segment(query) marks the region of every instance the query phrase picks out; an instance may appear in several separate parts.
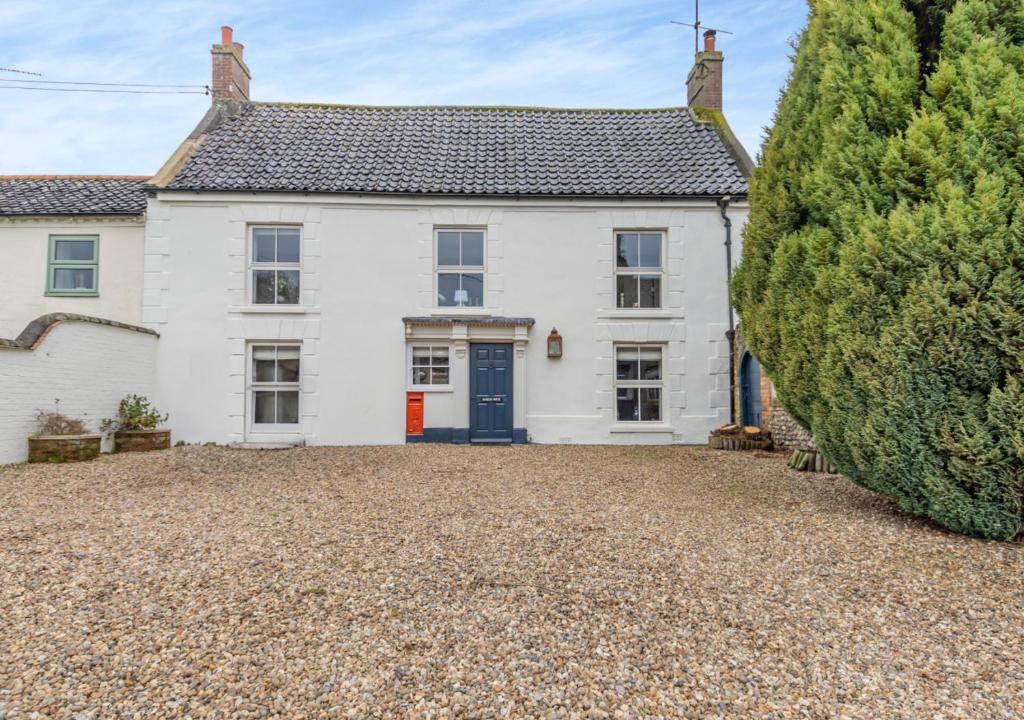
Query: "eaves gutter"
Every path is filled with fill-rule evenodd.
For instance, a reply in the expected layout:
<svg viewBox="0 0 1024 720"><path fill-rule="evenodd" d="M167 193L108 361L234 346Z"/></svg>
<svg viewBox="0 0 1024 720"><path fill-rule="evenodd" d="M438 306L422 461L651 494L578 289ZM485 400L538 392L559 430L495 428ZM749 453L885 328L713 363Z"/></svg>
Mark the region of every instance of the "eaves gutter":
<svg viewBox="0 0 1024 720"><path fill-rule="evenodd" d="M310 196L326 195L360 197L391 197L441 199L534 200L623 200L678 201L692 200L717 202L719 198L728 195L735 199L746 200L747 192L732 192L727 190L714 193L689 195L652 194L531 194L412 192L386 191L339 191L317 190L275 189L179 187L172 188L151 186L146 185L144 189L148 192L230 194L248 194L252 195L273 194L277 195L286 194Z"/></svg>
<svg viewBox="0 0 1024 720"><path fill-rule="evenodd" d="M99 217L116 218L131 218L140 219L145 216L145 209L135 212L52 212L42 213L38 212L26 213L22 213L0 212L0 219L9 218L65 218L86 217L95 218Z"/></svg>

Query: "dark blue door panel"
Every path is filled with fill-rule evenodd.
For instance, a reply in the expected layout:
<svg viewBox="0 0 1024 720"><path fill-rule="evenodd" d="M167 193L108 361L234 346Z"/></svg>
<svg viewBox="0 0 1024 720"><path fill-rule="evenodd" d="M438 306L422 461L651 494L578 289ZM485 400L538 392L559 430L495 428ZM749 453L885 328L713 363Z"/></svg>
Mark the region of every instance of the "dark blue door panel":
<svg viewBox="0 0 1024 720"><path fill-rule="evenodd" d="M761 427L762 423L762 414L760 380L761 373L759 362L748 352L743 355L740 372L741 422L745 425Z"/></svg>
<svg viewBox="0 0 1024 720"><path fill-rule="evenodd" d="M513 436L512 395L512 344L471 344L470 386L470 441L511 441Z"/></svg>

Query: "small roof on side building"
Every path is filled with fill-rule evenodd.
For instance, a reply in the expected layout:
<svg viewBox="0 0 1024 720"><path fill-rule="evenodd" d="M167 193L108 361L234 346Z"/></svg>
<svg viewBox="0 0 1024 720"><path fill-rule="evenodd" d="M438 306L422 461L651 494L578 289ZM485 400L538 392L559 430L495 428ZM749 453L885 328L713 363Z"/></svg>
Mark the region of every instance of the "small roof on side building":
<svg viewBox="0 0 1024 720"><path fill-rule="evenodd" d="M390 107L244 102L216 106L193 135L196 144L161 186L173 190L226 191L260 191L532 197L664 197L677 198L746 194L749 170L711 124L698 122L687 108L636 110L600 110L498 107Z"/></svg>
<svg viewBox="0 0 1024 720"><path fill-rule="evenodd" d="M0 176L0 216L61 216L140 215L146 210L146 197L145 186L149 178L137 176L25 176Z"/></svg>

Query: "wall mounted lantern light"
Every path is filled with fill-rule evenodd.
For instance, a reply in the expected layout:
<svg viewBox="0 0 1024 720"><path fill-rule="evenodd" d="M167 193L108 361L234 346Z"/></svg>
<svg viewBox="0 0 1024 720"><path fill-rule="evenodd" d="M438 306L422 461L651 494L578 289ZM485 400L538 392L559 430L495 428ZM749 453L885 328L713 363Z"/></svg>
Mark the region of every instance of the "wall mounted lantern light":
<svg viewBox="0 0 1024 720"><path fill-rule="evenodd" d="M563 351L563 339L556 329L553 327L547 339L547 354L549 358L558 358L562 357Z"/></svg>

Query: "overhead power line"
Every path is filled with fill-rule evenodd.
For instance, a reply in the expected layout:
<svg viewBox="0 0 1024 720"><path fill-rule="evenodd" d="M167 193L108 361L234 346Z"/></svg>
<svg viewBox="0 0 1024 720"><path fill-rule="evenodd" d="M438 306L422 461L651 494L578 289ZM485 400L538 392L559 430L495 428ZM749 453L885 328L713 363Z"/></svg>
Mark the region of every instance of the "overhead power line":
<svg viewBox="0 0 1024 720"><path fill-rule="evenodd" d="M30 71L26 71L14 68L8 68L0 67L0 72L4 72L21 74L42 77L42 74L40 73Z"/></svg>
<svg viewBox="0 0 1024 720"><path fill-rule="evenodd" d="M209 90L143 90L121 89L76 88L38 87L14 85L0 85L0 89L32 90L39 91L64 92L95 93L117 93L140 94L186 94L209 95ZM1 78L0 82L5 82Z"/></svg>
<svg viewBox="0 0 1024 720"><path fill-rule="evenodd" d="M207 89L206 85L133 83L92 82L72 81L66 81L15 79L12 78L8 79L0 79L1 82L32 84L67 85L84 86L134 87L160 88L178 88Z"/></svg>

